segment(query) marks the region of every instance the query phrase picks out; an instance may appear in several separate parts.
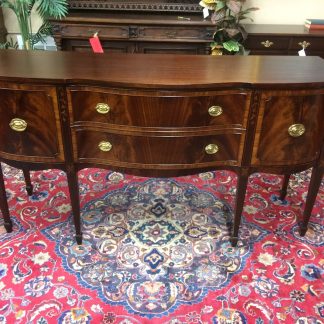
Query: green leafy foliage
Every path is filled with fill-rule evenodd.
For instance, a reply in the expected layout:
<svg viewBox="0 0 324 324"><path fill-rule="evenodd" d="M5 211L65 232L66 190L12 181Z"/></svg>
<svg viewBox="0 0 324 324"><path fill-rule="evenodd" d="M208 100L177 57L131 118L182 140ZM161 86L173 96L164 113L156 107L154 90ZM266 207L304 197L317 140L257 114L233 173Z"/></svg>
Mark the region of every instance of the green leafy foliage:
<svg viewBox="0 0 324 324"><path fill-rule="evenodd" d="M0 6L3 7L8 8L13 11L16 16L20 31L23 41L23 45L24 49L33 49L35 44L39 42L45 42L45 38L51 34L51 27L47 19L52 17L56 19L60 19L66 16L68 12L67 0L0 0ZM33 31L32 28L31 14L34 9L43 20L43 24L39 27L37 31Z"/></svg>
<svg viewBox="0 0 324 324"><path fill-rule="evenodd" d="M199 2L201 6L207 8L212 11L211 20L215 25L214 41L211 45L212 50L212 54L216 55L229 54L244 54L245 52L243 44L247 36L247 33L241 21L248 19L253 20L248 16L251 12L259 9L254 7L244 9L244 4L247 0L203 0Z"/></svg>
<svg viewBox="0 0 324 324"><path fill-rule="evenodd" d="M18 49L18 45L17 42L13 41L13 40L11 37L10 40L4 43L0 43L0 49Z"/></svg>

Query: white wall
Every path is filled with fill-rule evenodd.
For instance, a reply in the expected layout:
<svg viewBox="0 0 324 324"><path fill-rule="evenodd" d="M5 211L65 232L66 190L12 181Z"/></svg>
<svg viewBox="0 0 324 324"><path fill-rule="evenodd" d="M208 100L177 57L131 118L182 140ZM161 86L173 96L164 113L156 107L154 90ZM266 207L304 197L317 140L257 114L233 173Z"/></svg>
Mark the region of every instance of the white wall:
<svg viewBox="0 0 324 324"><path fill-rule="evenodd" d="M246 7L258 7L259 10L251 14L251 18L253 18L253 23L268 24L303 24L306 18L324 18L324 0L247 0ZM18 31L15 18L9 9L4 9L4 18L6 27L9 33L17 33ZM40 19L37 17L33 17L33 24L36 28L40 23ZM249 21L245 22L249 24Z"/></svg>
<svg viewBox="0 0 324 324"><path fill-rule="evenodd" d="M319 18L324 19L324 0L247 0L246 5L248 7L258 7L259 10L251 14L251 18L253 18L253 23L266 24L298 24L296 25L304 24L305 18Z"/></svg>
<svg viewBox="0 0 324 324"><path fill-rule="evenodd" d="M3 8L4 23L9 34L14 33L19 33L19 27L18 29L17 19L13 11L7 8ZM32 25L36 32L36 28L38 29L42 22L42 21L36 13L32 13Z"/></svg>

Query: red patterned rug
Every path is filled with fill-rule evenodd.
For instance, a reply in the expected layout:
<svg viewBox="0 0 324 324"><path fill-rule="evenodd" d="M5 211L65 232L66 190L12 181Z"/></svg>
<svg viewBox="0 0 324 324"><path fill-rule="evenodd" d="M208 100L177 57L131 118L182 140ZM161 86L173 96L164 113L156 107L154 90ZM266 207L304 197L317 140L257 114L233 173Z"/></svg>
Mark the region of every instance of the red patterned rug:
<svg viewBox="0 0 324 324"><path fill-rule="evenodd" d="M135 177L98 169L87 169L79 172L83 234L83 246L75 244L70 202L65 174L57 169L32 173L34 195L27 197L22 171L3 165L10 211L14 224L14 231L9 234L0 226L0 323L125 323L167 323L171 324L190 323L304 323L324 323L324 220L324 188L322 184L313 212L308 232L304 238L299 237L297 223L302 214L304 200L309 180L309 171L292 177L287 198L283 203L277 199L282 179L274 175L256 174L250 177L238 247L233 249L229 243L228 229L231 225L235 194L236 176L232 173L223 171L203 173L195 176L167 179L154 179Z"/></svg>

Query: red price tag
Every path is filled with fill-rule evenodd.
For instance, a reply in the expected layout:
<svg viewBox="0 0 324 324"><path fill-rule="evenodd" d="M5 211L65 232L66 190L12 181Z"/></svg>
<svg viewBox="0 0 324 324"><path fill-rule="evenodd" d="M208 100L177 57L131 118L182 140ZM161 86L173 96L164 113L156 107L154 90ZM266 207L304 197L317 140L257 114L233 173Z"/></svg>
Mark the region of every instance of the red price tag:
<svg viewBox="0 0 324 324"><path fill-rule="evenodd" d="M89 39L92 49L94 53L104 53L101 43L96 33L94 36Z"/></svg>

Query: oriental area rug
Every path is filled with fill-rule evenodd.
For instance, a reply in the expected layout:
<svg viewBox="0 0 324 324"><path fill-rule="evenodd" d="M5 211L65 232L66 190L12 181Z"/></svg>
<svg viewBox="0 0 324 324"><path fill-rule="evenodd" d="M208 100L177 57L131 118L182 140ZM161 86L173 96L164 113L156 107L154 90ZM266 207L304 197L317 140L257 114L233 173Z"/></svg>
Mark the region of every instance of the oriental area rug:
<svg viewBox="0 0 324 324"><path fill-rule="evenodd" d="M311 171L292 175L286 200L280 201L278 196L282 180L280 176L258 173L250 177L237 247L231 248L228 232L232 222L236 187L236 174L226 171L209 172L185 177L163 179L136 177L106 170L86 169L79 172L79 184L83 233L83 244L79 246L75 243L70 201L65 173L56 169L30 173L35 192L31 197L26 194L22 172L3 164L9 208L15 228L9 235L0 225L0 323L44 324L51 323L122 323L126 324L145 323L181 324L204 323L230 324L253 323L260 324L277 323L324 324L324 189L322 185L315 204L306 237L301 238L298 233L298 223L302 213Z"/></svg>

